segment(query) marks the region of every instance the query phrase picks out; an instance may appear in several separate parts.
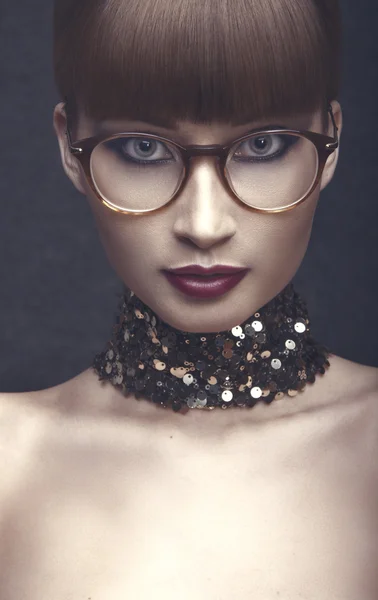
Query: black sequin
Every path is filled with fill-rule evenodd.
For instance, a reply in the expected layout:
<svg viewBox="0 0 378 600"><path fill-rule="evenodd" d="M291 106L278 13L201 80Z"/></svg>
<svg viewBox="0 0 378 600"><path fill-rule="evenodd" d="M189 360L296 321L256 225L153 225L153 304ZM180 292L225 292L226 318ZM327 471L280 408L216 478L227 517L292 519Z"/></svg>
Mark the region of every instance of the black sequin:
<svg viewBox="0 0 378 600"><path fill-rule="evenodd" d="M328 358L331 352L312 338L306 305L290 283L284 290L232 332L226 331L217 333L195 334L177 330L165 323L126 287L122 295L112 337L103 352L96 356L92 365L101 381L106 380L115 385L114 377L122 376L124 383L118 386L126 396L131 393L140 398L145 398L163 407L170 407L175 411L191 408L211 409L215 407L225 409L234 406L252 408L259 401L270 404L278 393L287 393L289 389L300 390L308 383L314 383L317 373L323 374L330 365ZM251 386L269 390L269 394L257 399L251 396ZM223 392L232 392L232 399L226 403L222 397ZM276 370L272 366L273 359L280 361L280 367ZM262 358L261 354L268 349L271 357ZM255 331L252 322L258 328L262 331ZM286 342L291 339L295 346L290 341L288 349Z"/></svg>

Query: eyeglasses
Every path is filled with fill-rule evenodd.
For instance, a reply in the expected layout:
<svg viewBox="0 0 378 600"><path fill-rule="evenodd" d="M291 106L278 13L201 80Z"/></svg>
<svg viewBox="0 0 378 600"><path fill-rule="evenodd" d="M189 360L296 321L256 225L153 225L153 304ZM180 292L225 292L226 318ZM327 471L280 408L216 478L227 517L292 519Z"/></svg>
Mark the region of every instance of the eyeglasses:
<svg viewBox="0 0 378 600"><path fill-rule="evenodd" d="M328 158L338 147L338 130L330 104L328 108L334 129L333 137L314 132L291 129L274 129L254 130L225 146L217 145L194 145L182 146L169 139L151 134L132 132L95 136L72 142L68 121L69 115L66 103L67 125L67 135L70 151L80 162L90 187L99 200L110 209L126 214L140 215L157 211L174 201L183 190L189 178L191 159L200 156L217 157L217 170L224 186L234 198L253 210L262 213L278 213L292 209L306 200L318 185Z"/></svg>

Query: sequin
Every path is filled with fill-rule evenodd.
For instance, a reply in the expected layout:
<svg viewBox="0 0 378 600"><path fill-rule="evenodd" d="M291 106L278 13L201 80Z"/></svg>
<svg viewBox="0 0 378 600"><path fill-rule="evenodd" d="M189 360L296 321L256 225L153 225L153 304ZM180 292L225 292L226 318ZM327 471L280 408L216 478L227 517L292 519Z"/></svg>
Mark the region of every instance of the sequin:
<svg viewBox="0 0 378 600"><path fill-rule="evenodd" d="M239 326L233 327L231 331L233 336L238 337L239 337L242 332L242 328Z"/></svg>
<svg viewBox="0 0 378 600"><path fill-rule="evenodd" d="M154 366L156 370L161 371L165 370L166 368L166 363L163 362L158 360L154 360Z"/></svg>
<svg viewBox="0 0 378 600"><path fill-rule="evenodd" d="M306 330L306 325L304 323L300 322L296 322L294 326L295 331L298 333L304 333Z"/></svg>
<svg viewBox="0 0 378 600"><path fill-rule="evenodd" d="M207 399L202 399L204 400L197 400L197 404L198 408L202 408L206 407L207 403Z"/></svg>
<svg viewBox="0 0 378 600"><path fill-rule="evenodd" d="M176 367L171 369L170 371L172 375L177 378L182 379L184 376L188 371L188 369L184 367Z"/></svg>
<svg viewBox="0 0 378 600"><path fill-rule="evenodd" d="M226 402L231 402L233 398L233 394L231 391L227 390L226 390L222 392L222 400Z"/></svg>
<svg viewBox="0 0 378 600"><path fill-rule="evenodd" d="M193 377L190 373L186 373L188 374L184 375L183 380L184 383L189 386L190 385L193 383Z"/></svg>
<svg viewBox="0 0 378 600"><path fill-rule="evenodd" d="M290 339L287 339L285 343L286 348L290 350L294 350L296 347L296 345L294 341Z"/></svg>
<svg viewBox="0 0 378 600"><path fill-rule="evenodd" d="M244 323L231 330L218 333L200 334L178 331L162 321L138 298L127 289L120 303L121 313L117 316L113 334L104 351L95 357L93 367L101 379L106 379L115 385L122 381L124 394L133 393L135 397L148 399L160 406L189 412L188 400L199 409L212 410L216 407L225 409L233 405L253 407L261 396L267 404L284 396L296 395L305 388L307 382L314 382L316 375L325 373L325 367L329 365L327 349L312 340L305 306L291 284L276 297ZM233 401L225 401L232 394Z"/></svg>
<svg viewBox="0 0 378 600"><path fill-rule="evenodd" d="M263 328L263 324L259 321L255 320L257 321L253 321L252 324L253 329L257 332L261 332Z"/></svg>
<svg viewBox="0 0 378 600"><path fill-rule="evenodd" d="M272 368L276 370L280 369L282 365L281 360L277 359L272 359L271 364Z"/></svg>
<svg viewBox="0 0 378 600"><path fill-rule="evenodd" d="M192 409L197 407L197 403L196 399L192 398L190 398L187 400L187 404L189 408L193 408Z"/></svg>

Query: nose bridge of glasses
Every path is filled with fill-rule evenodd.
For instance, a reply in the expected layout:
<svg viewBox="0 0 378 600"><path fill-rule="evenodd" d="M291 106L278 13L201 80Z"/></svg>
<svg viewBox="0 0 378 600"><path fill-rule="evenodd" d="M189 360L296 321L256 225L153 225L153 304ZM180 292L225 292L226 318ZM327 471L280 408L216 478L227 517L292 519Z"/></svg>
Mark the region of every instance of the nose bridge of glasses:
<svg viewBox="0 0 378 600"><path fill-rule="evenodd" d="M199 157L214 157L220 159L227 155L229 149L220 145L189 145L185 147L185 153L188 158L191 159Z"/></svg>
<svg viewBox="0 0 378 600"><path fill-rule="evenodd" d="M189 170L192 171L193 166L203 164L209 164L208 158L212 159L211 162L216 168L219 174L221 170L221 164L225 161L228 154L228 149L219 145L190 145L185 148L184 155L186 159Z"/></svg>

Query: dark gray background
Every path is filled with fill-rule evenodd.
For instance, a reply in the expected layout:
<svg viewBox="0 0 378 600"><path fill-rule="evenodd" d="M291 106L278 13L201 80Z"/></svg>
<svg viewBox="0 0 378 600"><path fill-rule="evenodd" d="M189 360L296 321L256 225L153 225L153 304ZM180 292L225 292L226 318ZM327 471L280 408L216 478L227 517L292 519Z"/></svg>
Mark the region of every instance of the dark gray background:
<svg viewBox="0 0 378 600"><path fill-rule="evenodd" d="M16 2L1 0L0 24L1 130L0 192L1 196L0 231L0 392L13 392L43 389L70 379L90 366L92 359L109 337L117 304L117 293L123 288L108 263L99 241L92 217L84 197L77 193L63 173L52 126L52 110L58 100L53 82L51 58L52 26L52 0L20 0ZM314 335L335 353L356 362L378 366L377 224L378 198L377 53L378 10L376 0L342 0L344 19L344 83L340 98L344 111L344 126L341 155L335 179L323 193L316 217L308 253L294 281L308 303Z"/></svg>

